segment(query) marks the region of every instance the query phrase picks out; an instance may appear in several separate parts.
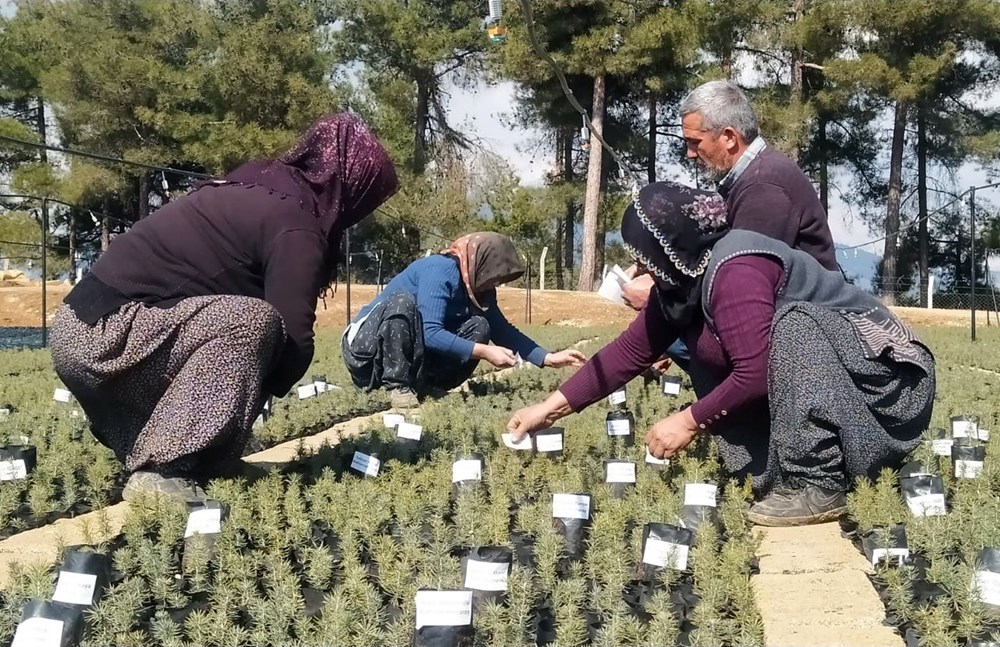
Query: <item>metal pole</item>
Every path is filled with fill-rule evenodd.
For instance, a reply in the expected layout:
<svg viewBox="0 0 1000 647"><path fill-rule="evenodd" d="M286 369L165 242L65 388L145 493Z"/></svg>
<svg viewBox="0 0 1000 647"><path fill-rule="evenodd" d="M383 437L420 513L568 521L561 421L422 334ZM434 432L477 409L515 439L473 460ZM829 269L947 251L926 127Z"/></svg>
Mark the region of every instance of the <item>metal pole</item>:
<svg viewBox="0 0 1000 647"><path fill-rule="evenodd" d="M345 232L344 241L345 239L345 267L346 307L346 325L350 325L352 319L351 314L351 262L350 239L350 232L349 229Z"/></svg>
<svg viewBox="0 0 1000 647"><path fill-rule="evenodd" d="M42 236L41 240L42 244L42 287L41 310L42 342L42 348L47 347L47 235L49 227L48 210L48 199L43 197L41 206L42 214Z"/></svg>
<svg viewBox="0 0 1000 647"><path fill-rule="evenodd" d="M970 191L970 272L971 284L970 288L971 302L971 340L976 342L976 271L975 248L975 200L976 188L972 187Z"/></svg>

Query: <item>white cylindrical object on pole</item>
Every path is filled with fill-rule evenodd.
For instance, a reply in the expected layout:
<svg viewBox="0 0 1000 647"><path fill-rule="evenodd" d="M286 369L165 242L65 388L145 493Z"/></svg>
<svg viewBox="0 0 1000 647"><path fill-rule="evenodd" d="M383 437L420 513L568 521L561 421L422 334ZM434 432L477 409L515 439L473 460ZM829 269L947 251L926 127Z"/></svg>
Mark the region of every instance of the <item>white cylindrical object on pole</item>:
<svg viewBox="0 0 1000 647"><path fill-rule="evenodd" d="M933 309L933 298L935 278L933 274L928 274L927 293L927 309Z"/></svg>
<svg viewBox="0 0 1000 647"><path fill-rule="evenodd" d="M502 20L502 0L489 0L488 4L489 10L489 18L491 22L496 22Z"/></svg>
<svg viewBox="0 0 1000 647"><path fill-rule="evenodd" d="M542 251L540 256L539 281L539 290L545 290L545 275L546 267L545 267L548 248L549 247L545 246Z"/></svg>

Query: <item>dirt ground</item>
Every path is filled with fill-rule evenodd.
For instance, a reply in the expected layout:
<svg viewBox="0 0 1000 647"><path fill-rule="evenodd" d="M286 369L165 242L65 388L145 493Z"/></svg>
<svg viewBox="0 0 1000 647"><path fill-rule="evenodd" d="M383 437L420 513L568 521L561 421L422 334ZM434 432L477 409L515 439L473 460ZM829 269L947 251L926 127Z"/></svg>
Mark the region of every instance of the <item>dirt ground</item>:
<svg viewBox="0 0 1000 647"><path fill-rule="evenodd" d="M555 290L535 291L531 293L531 323L538 325L587 326L625 326L634 315L630 309L610 303L595 294ZM40 325L41 307L41 284L36 282L28 286L0 287L0 327L31 327ZM915 308L895 308L907 322L918 325L969 326L970 314L968 310L930 310ZM339 328L345 326L346 290L344 285L339 285L336 294L319 303L317 313L319 326ZM524 289L500 289L500 305L510 321L516 324L525 324L526 296ZM50 319L71 287L66 283L48 282L46 311ZM354 314L375 296L376 287L367 285L354 285L351 289L351 309ZM987 312L978 312L977 322L984 327L987 323Z"/></svg>

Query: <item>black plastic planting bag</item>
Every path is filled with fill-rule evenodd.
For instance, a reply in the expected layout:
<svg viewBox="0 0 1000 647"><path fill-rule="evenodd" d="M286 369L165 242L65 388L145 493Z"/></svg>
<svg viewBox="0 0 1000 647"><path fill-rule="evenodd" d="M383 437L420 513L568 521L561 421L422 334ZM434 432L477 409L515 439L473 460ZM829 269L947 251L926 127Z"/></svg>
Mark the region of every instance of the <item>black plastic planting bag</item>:
<svg viewBox="0 0 1000 647"><path fill-rule="evenodd" d="M935 516L947 514L946 504L942 479L938 476L926 474L918 474L900 479L900 488L908 508L916 516Z"/></svg>
<svg viewBox="0 0 1000 647"><path fill-rule="evenodd" d="M461 557L463 584L463 588L473 590L473 603L475 609L479 609L486 601L501 602L505 599L508 586L508 579L511 571L513 556L511 549L497 546L471 547L466 554Z"/></svg>
<svg viewBox="0 0 1000 647"><path fill-rule="evenodd" d="M607 460L604 462L605 472L605 481L609 486L613 498L620 499L624 497L628 490L634 486L636 482L636 464L628 461L612 460Z"/></svg>
<svg viewBox="0 0 1000 647"><path fill-rule="evenodd" d="M402 454L406 461L414 461L420 447L423 430L422 426L404 421L397 424L395 428L396 442L402 450Z"/></svg>
<svg viewBox="0 0 1000 647"><path fill-rule="evenodd" d="M574 560L582 559L585 551L585 545L590 526L591 508L591 497L587 494L561 494L553 494L552 510L553 528L566 539L567 559Z"/></svg>
<svg viewBox="0 0 1000 647"><path fill-rule="evenodd" d="M660 570L667 568L680 571L686 570L689 552L693 542L694 535L691 530L668 524L660 523L649 523L644 526L642 540L642 552L638 569L638 579L645 581L652 581L656 579Z"/></svg>
<svg viewBox="0 0 1000 647"><path fill-rule="evenodd" d="M416 597L416 623L412 643L413 647L472 647L474 636L472 620L473 612L472 591L449 591L419 590Z"/></svg>
<svg viewBox="0 0 1000 647"><path fill-rule="evenodd" d="M993 614L1000 613L1000 550L985 546L977 555L973 577L973 584L980 600L986 605Z"/></svg>
<svg viewBox="0 0 1000 647"><path fill-rule="evenodd" d="M81 607L43 600L33 599L24 604L21 620L16 630L11 647L73 647L79 643L84 624L83 611Z"/></svg>
<svg viewBox="0 0 1000 647"><path fill-rule="evenodd" d="M184 534L184 548L185 558L197 542L203 542L209 553L209 559L214 559L214 547L215 541L221 531L221 524L228 515L228 505L215 500L208 500L203 502L197 501L187 502L188 516Z"/></svg>
<svg viewBox="0 0 1000 647"><path fill-rule="evenodd" d="M8 445L0 448L0 481L11 481L24 479L33 472L37 464L37 452L35 446L25 445Z"/></svg>
<svg viewBox="0 0 1000 647"><path fill-rule="evenodd" d="M872 567L877 566L880 562L889 565L902 565L909 556L908 542L904 525L898 524L888 529L887 533L882 529L874 529L861 536L862 548Z"/></svg>
<svg viewBox="0 0 1000 647"><path fill-rule="evenodd" d="M54 602L85 606L93 605L98 601L111 579L111 562L105 554L84 551L77 547L69 547L64 550L61 563L59 567L56 588L52 598Z"/></svg>
<svg viewBox="0 0 1000 647"><path fill-rule="evenodd" d="M976 479L983 470L985 459L985 445L974 441L963 441L954 443L951 449L951 455L955 478Z"/></svg>
<svg viewBox="0 0 1000 647"><path fill-rule="evenodd" d="M719 522L717 503L718 486L710 483L687 483L684 488L684 499L679 521L681 527L697 532L698 528L705 522L717 526Z"/></svg>
<svg viewBox="0 0 1000 647"><path fill-rule="evenodd" d="M634 417L632 413L626 410L610 411L606 417L606 430L608 435L613 441L621 444L626 447L630 447L634 445L635 439L634 429L635 425Z"/></svg>
<svg viewBox="0 0 1000 647"><path fill-rule="evenodd" d="M477 489L480 485L484 466L484 458L482 454L474 452L464 453L455 453L452 469L452 492L456 497L461 491Z"/></svg>
<svg viewBox="0 0 1000 647"><path fill-rule="evenodd" d="M677 376L661 375L660 380L660 388L662 394L672 396L678 396L681 390L681 378Z"/></svg>

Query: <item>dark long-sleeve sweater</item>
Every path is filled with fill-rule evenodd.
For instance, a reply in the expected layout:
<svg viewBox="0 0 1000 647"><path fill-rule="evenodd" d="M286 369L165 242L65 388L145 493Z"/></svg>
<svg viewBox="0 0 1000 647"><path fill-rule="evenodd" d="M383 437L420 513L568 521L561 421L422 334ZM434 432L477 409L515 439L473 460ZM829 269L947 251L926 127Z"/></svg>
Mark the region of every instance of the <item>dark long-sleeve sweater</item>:
<svg viewBox="0 0 1000 647"><path fill-rule="evenodd" d="M694 404L691 411L696 423L707 429L714 423L751 405L758 405L767 398L767 374L770 343L770 328L776 309L776 295L784 279L784 270L775 259L762 256L742 256L721 264L716 277L708 310L716 325L711 330L699 317L697 324L684 331L673 330L663 315L655 293L641 313L617 339L593 356L589 362L559 388L573 410L578 412L609 394L640 374L659 358L680 334L701 366L721 378L721 383L711 393Z"/></svg>
<svg viewBox="0 0 1000 647"><path fill-rule="evenodd" d="M138 301L155 307L168 307L187 297L218 295L239 295L262 299L273 305L283 320L287 336L282 355L263 385L273 395L284 395L306 371L314 355L314 329L316 300L330 271L329 246L314 215L295 198L257 185L207 185L167 204L116 238L85 278L65 299L80 319L92 324L127 301Z"/></svg>

